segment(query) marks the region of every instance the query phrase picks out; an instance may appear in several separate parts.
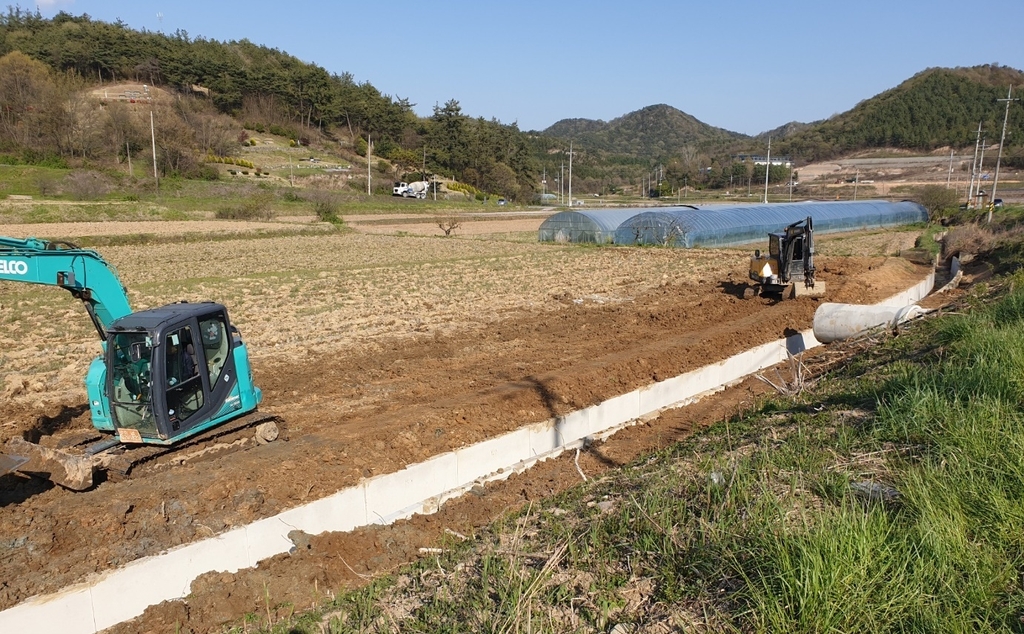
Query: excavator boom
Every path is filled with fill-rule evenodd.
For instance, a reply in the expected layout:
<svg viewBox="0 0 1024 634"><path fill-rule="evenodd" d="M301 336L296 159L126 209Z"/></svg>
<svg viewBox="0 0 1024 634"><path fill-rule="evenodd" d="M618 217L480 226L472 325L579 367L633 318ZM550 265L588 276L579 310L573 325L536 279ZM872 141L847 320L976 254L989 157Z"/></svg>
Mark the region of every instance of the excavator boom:
<svg viewBox="0 0 1024 634"><path fill-rule="evenodd" d="M76 298L82 301L101 339L106 339L106 328L116 320L131 313L127 292L120 280L115 269L93 250L82 249L71 243L46 241L33 238L23 239L0 237L0 280L54 286L67 290Z"/></svg>

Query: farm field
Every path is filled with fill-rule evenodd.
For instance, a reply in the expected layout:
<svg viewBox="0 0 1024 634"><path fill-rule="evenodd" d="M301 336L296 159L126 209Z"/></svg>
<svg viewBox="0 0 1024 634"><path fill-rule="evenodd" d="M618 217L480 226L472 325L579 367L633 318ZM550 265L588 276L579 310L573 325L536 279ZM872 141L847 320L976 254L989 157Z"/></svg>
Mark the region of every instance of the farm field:
<svg viewBox="0 0 1024 634"><path fill-rule="evenodd" d="M264 235L237 222L129 223L136 233L167 235L159 244L107 246L99 251L118 268L136 310L179 300L224 302L250 348L257 384L265 391L262 409L284 418L286 440L181 466L157 465L124 482L104 482L89 492L73 493L18 476L0 478L0 609L37 594L51 592L100 571L244 524L335 492L360 480L670 377L810 325L817 300L742 300L749 249L691 250L578 247L535 243L540 217L465 222L454 238L440 238L435 224L376 216L371 223L350 222L356 232L315 235ZM0 440L90 428L83 381L88 363L101 349L81 304L56 289L0 282ZM912 246L920 231L888 231L819 238L819 278L828 285L828 301L874 302L916 283L928 270L893 255ZM370 538L346 542L351 561L381 559L356 573L371 572L416 552ZM292 566L281 583L322 590L337 581L325 554ZM69 240L121 231L118 222L87 225L17 225L18 234ZM209 611L207 626L242 616L253 606L246 599ZM465 507L469 523L486 521L495 511ZM194 593L219 591L208 579L192 588Z"/></svg>

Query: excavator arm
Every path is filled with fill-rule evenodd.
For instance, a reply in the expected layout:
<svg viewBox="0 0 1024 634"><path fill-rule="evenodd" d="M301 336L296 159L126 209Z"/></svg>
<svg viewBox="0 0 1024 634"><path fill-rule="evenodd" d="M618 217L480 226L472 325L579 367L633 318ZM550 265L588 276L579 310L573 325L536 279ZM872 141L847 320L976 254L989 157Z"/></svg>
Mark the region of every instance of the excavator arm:
<svg viewBox="0 0 1024 634"><path fill-rule="evenodd" d="M21 239L0 237L0 280L54 286L67 290L76 298L82 301L101 339L105 342L107 327L117 319L131 313L127 292L113 266L108 263L95 251L78 247L72 243L40 240L35 238Z"/></svg>

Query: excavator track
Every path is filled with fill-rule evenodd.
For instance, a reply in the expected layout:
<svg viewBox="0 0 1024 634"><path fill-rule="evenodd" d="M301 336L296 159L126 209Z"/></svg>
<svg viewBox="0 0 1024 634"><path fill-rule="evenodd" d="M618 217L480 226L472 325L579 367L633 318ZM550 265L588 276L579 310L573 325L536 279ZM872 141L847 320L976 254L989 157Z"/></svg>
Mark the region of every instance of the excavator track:
<svg viewBox="0 0 1024 634"><path fill-rule="evenodd" d="M118 444L95 434L81 435L70 442L58 440L46 446L15 438L8 441L0 468L48 479L65 488L78 491L87 490L101 480L118 481L135 476L209 459L286 438L282 431L284 420L271 413L255 412L240 417L174 445L150 445Z"/></svg>
<svg viewBox="0 0 1024 634"><path fill-rule="evenodd" d="M108 481L118 481L159 471L164 469L203 461L278 440L288 440L283 433L284 419L271 413L256 412L235 419L181 443L169 446L153 445L120 445L97 456L99 468L106 472Z"/></svg>

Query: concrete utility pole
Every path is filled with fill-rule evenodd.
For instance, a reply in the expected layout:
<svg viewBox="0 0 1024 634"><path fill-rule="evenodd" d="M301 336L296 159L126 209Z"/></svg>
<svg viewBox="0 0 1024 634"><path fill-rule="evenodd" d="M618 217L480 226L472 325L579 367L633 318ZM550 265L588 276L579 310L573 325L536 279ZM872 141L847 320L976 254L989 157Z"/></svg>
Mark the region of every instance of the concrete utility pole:
<svg viewBox="0 0 1024 634"><path fill-rule="evenodd" d="M988 139L983 137L981 145L981 149L980 156L978 164L978 184L976 193L976 197L981 197L982 193L981 184L983 173L983 163L984 159L985 147Z"/></svg>
<svg viewBox="0 0 1024 634"><path fill-rule="evenodd" d="M976 138L976 146L972 164L971 179L968 191L967 204L969 208L973 208L974 202L974 189L975 179L977 175L977 162L981 133L982 123L980 121Z"/></svg>
<svg viewBox="0 0 1024 634"><path fill-rule="evenodd" d="M372 135L368 134L367 145L367 171L368 175L367 186L367 193L369 197L371 194L371 180L372 176L371 171L371 165L372 145L371 136Z"/></svg>
<svg viewBox="0 0 1024 634"><path fill-rule="evenodd" d="M155 128L153 111L151 109L151 138L154 174L155 188L158 193L159 191L159 184L157 166L157 158L155 146Z"/></svg>
<svg viewBox="0 0 1024 634"><path fill-rule="evenodd" d="M573 153L574 155L572 140L570 144L569 159L569 170L568 193L568 202L570 207L574 206L573 205L572 194L572 169Z"/></svg>
<svg viewBox="0 0 1024 634"><path fill-rule="evenodd" d="M996 195L1001 157L1004 142L1010 102L1020 100L1018 99L1012 99L1012 84L1008 91L1008 98L996 100L999 101L1005 101L1006 105L999 148L999 152L997 156L997 162L990 200L993 204L990 204L987 219L987 223L991 223L994 203Z"/></svg>
<svg viewBox="0 0 1024 634"><path fill-rule="evenodd" d="M949 169L947 175L947 182L946 189L949 189L950 182L953 170L953 161L954 151L951 147L950 158Z"/></svg>
<svg viewBox="0 0 1024 634"><path fill-rule="evenodd" d="M770 168L771 164L770 157L771 141L771 137L769 137L768 142L768 153L766 163L766 173L765 184L764 199L763 201L766 205L768 201L768 184Z"/></svg>

